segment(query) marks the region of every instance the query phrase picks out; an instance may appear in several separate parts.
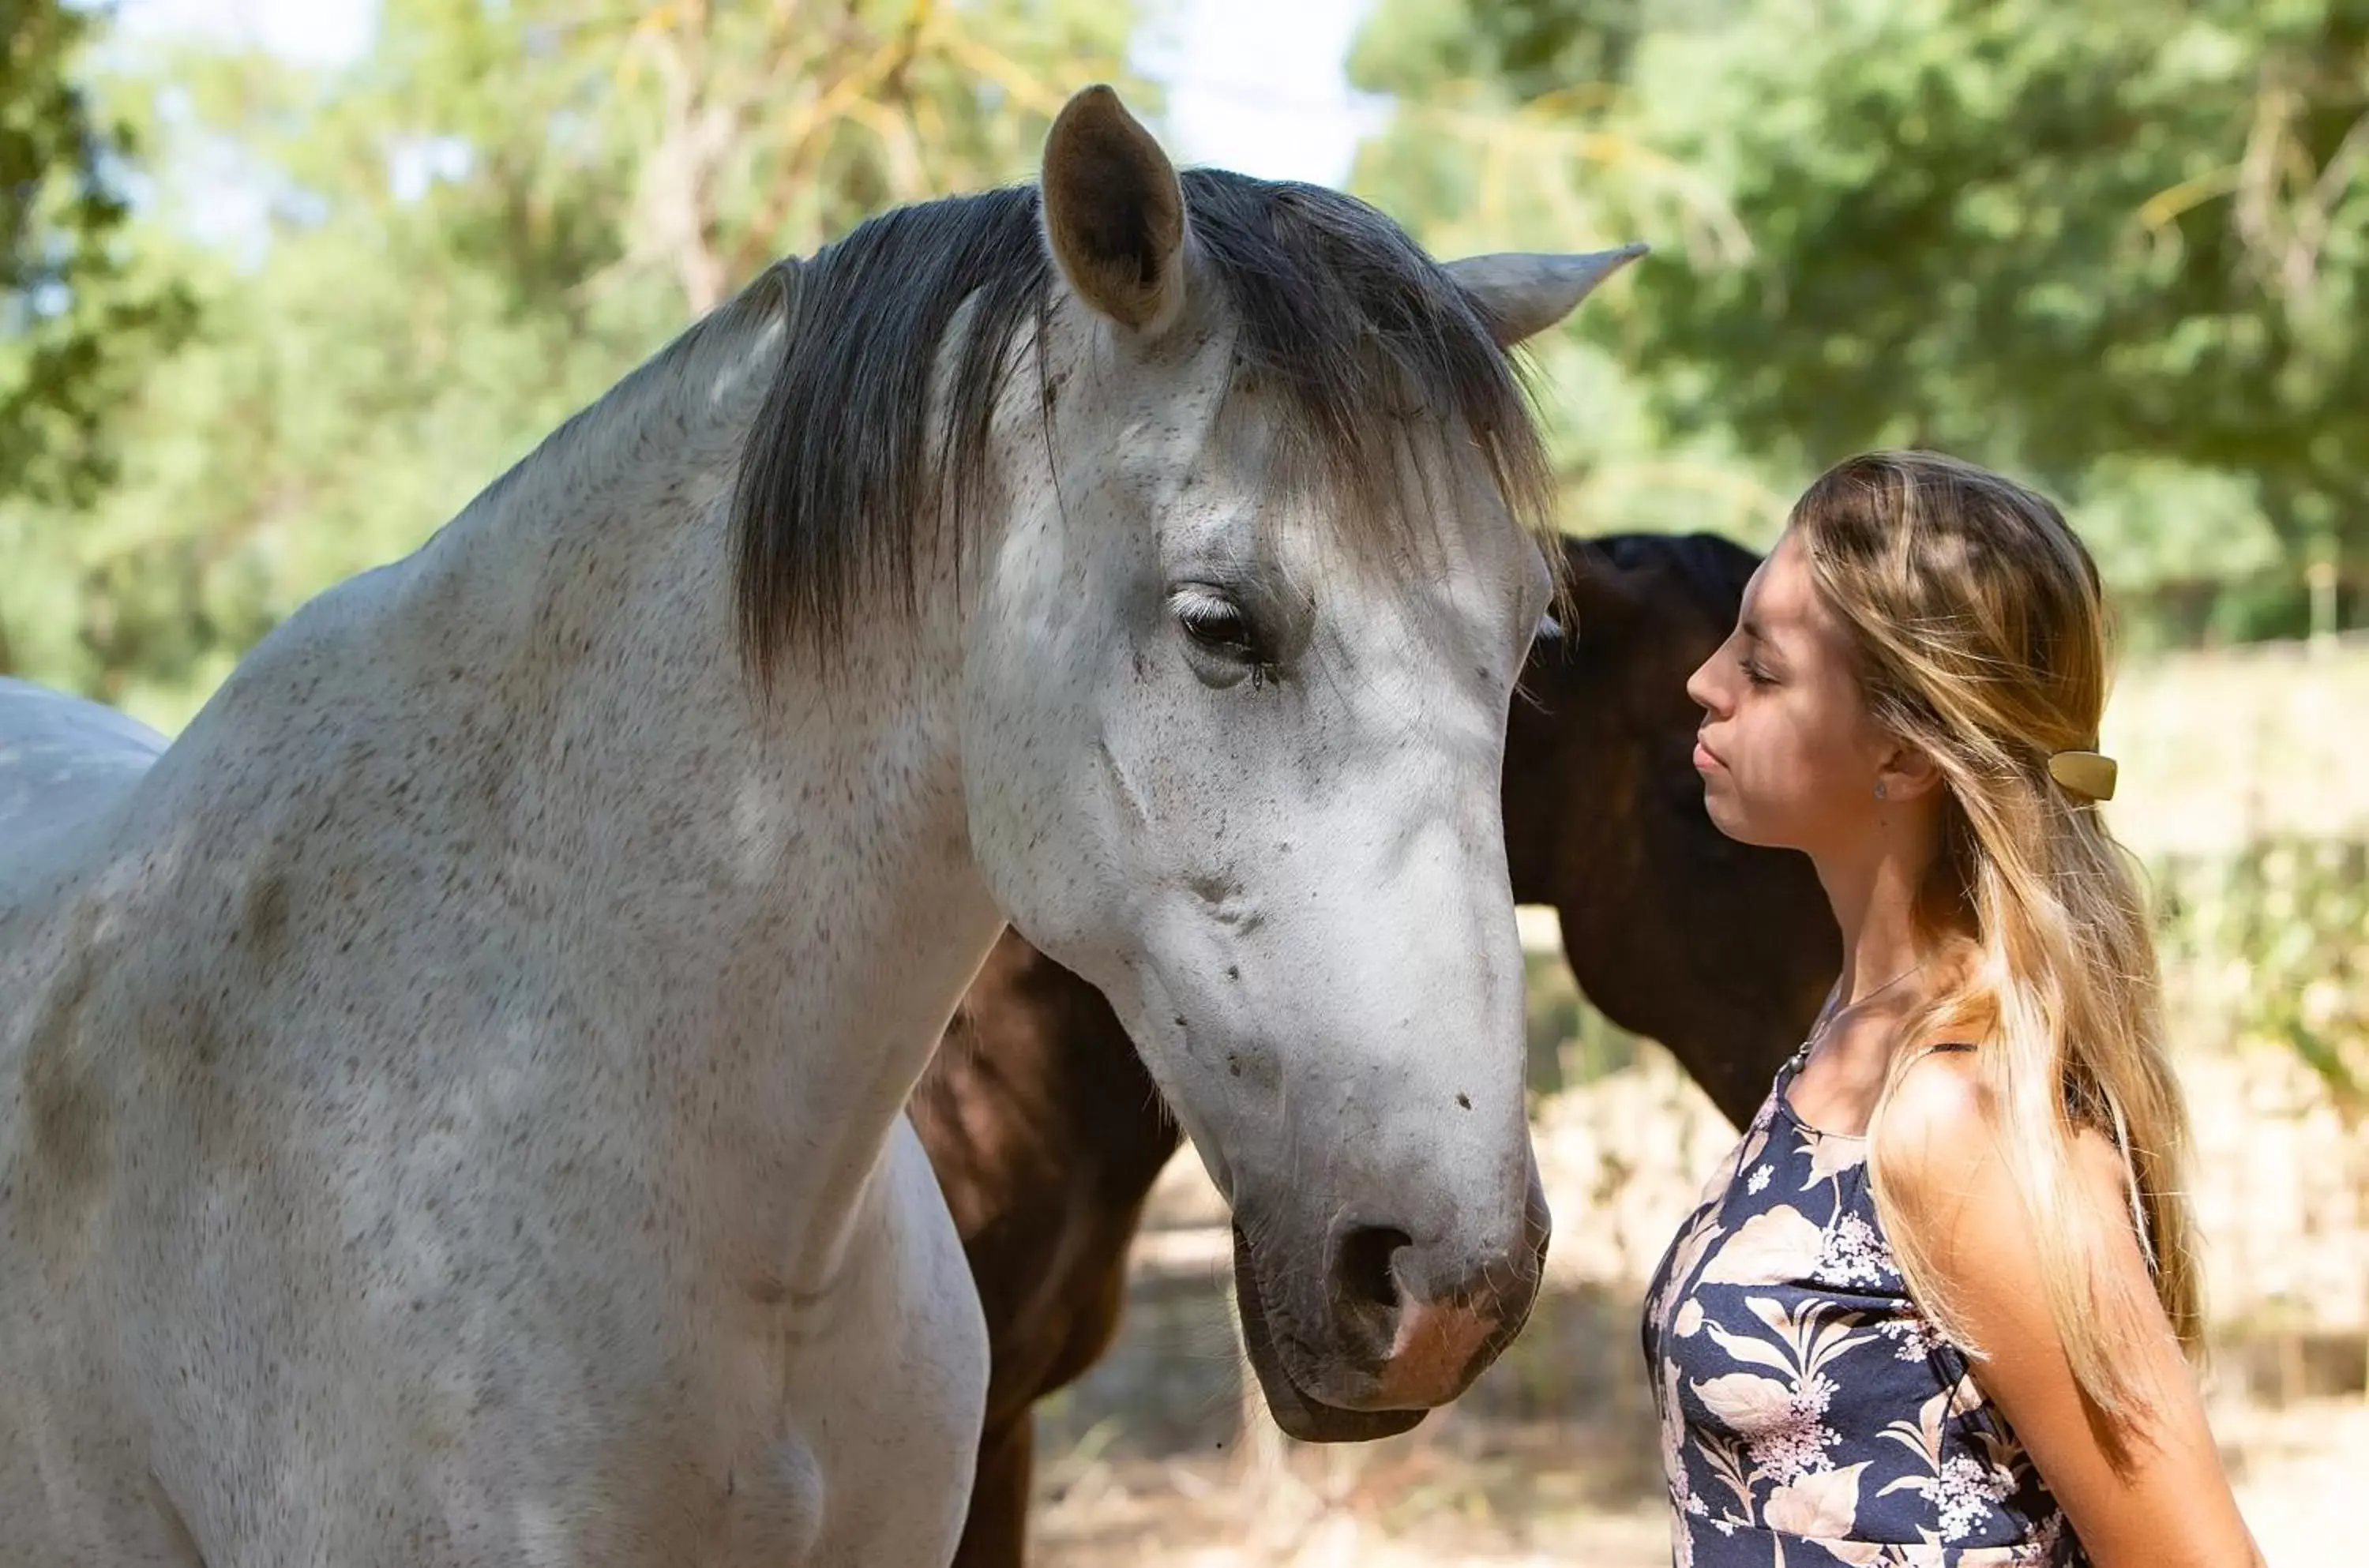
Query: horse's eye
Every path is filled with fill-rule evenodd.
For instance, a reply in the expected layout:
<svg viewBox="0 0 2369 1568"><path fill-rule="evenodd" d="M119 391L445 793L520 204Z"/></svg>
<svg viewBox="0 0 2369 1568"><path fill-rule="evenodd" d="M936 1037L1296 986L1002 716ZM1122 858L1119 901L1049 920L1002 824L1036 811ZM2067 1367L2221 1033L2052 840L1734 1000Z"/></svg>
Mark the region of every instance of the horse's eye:
<svg viewBox="0 0 2369 1568"><path fill-rule="evenodd" d="M1181 627L1197 645L1236 659L1253 660L1256 653L1253 632L1247 616L1237 603L1207 592L1186 592L1175 600L1174 612Z"/></svg>

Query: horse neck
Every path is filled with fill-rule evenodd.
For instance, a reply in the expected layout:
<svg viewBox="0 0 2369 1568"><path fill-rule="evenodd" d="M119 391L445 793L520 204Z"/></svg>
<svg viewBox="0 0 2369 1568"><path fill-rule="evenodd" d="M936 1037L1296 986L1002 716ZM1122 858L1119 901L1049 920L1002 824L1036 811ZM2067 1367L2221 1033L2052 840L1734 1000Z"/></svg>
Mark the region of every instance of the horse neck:
<svg viewBox="0 0 2369 1568"><path fill-rule="evenodd" d="M786 668L762 698L742 661L732 610L728 481L780 343L760 318L710 321L561 431L389 578L292 632L291 651L261 660L249 684L329 656L338 668L349 754L322 761L325 777L353 777L352 750L407 750L398 787L360 786L362 820L403 824L403 853L440 860L500 898L519 967L570 1020L571 1036L541 1042L536 1068L562 1081L647 1084L658 1155L737 1228L732 1242L775 1255L787 1244L797 1289L827 1277L897 1116L964 987L1001 924L968 851L956 721L957 627L872 626L828 682ZM433 945L433 911L388 908L395 939Z"/></svg>
<svg viewBox="0 0 2369 1568"><path fill-rule="evenodd" d="M1183 1143L1183 1133L1114 1010L1096 989L1065 971L1058 971L1064 997L1043 1047L1050 1058L1044 1070L1071 1147L1092 1150L1107 1206L1132 1220L1163 1169ZM1048 971L1059 967L1039 954L1035 961Z"/></svg>
<svg viewBox="0 0 2369 1568"><path fill-rule="evenodd" d="M995 1245L1015 1222L1065 1227L1089 1212L1093 1227L1116 1226L1127 1233L1160 1173L1182 1144L1182 1134L1119 1019L1098 990L1007 930L982 966L911 1104L911 1114L938 1165L967 1241ZM1013 1253L1014 1264L1036 1269L1025 1248ZM1032 1274L1027 1289L1044 1284Z"/></svg>

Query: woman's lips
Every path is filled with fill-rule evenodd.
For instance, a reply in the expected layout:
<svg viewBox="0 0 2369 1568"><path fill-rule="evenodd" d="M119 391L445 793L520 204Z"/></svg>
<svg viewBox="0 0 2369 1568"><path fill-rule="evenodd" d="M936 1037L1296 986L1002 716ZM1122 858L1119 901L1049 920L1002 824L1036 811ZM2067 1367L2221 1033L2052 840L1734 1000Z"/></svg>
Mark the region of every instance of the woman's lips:
<svg viewBox="0 0 2369 1568"><path fill-rule="evenodd" d="M1692 755L1693 765L1698 771L1706 772L1724 768L1724 763L1699 738L1695 745Z"/></svg>

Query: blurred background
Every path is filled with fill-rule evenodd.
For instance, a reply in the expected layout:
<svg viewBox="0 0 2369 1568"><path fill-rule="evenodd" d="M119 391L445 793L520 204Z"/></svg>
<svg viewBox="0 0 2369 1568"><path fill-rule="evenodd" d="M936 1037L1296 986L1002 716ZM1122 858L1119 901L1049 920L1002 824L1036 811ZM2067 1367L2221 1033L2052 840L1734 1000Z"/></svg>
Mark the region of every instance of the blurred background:
<svg viewBox="0 0 2369 1568"><path fill-rule="evenodd" d="M2112 823L2149 865L2199 1141L2217 1340L2211 1391L2251 1518L2276 1562L2350 1560L2334 1507L2369 1440L2369 0L0 0L0 672L64 685L176 729L258 636L326 584L411 549L544 434L779 254L811 250L884 205L1030 176L1049 116L1085 81L1114 80L1183 160L1343 186L1383 206L1436 252L1655 245L1535 355L1570 530L1712 529L1765 547L1791 496L1827 461L1870 444L1933 444L2039 481L2065 501L2112 583L2123 659L2106 740L2124 766ZM1049 1563L1666 1562L1659 1475L1634 1327L1642 1282L1729 1135L1655 1046L1622 1036L1577 1000L1547 937L1535 958L1532 1056L1539 1145L1557 1213L1556 1289L1529 1333L1470 1400L1407 1438L1358 1450L1292 1451L1241 1406L1210 1198L1188 1154L1162 1189L1124 1343L1046 1422L1041 1559Z"/></svg>

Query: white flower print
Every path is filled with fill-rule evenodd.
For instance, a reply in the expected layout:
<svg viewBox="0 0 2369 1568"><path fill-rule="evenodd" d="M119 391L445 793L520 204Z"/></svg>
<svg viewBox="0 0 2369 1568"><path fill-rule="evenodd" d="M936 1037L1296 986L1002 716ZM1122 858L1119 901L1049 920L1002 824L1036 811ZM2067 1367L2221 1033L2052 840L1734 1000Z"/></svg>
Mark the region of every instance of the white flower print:
<svg viewBox="0 0 2369 1568"><path fill-rule="evenodd" d="M1712 1256L1700 1277L1702 1284L1775 1285L1802 1279L1816 1266L1824 1245L1820 1228L1794 1207L1780 1205L1747 1219Z"/></svg>
<svg viewBox="0 0 2369 1568"><path fill-rule="evenodd" d="M1706 1410L1726 1428L1752 1441L1793 1423L1796 1405L1794 1390L1782 1380L1740 1371L1690 1385Z"/></svg>
<svg viewBox="0 0 2369 1568"><path fill-rule="evenodd" d="M1764 1102L1760 1112L1729 1151L1711 1170L1699 1197L1699 1207L1715 1207L1730 1190L1738 1173L1757 1160L1768 1145L1774 1102L1772 1098Z"/></svg>
<svg viewBox="0 0 2369 1568"><path fill-rule="evenodd" d="M1699 1206L1672 1242L1667 1254L1656 1273L1654 1286L1646 1301L1647 1321L1666 1329L1668 1311L1675 1309L1678 1299L1690 1290L1690 1276L1703 1252L1722 1230L1717 1220L1721 1205L1714 1198Z"/></svg>
<svg viewBox="0 0 2369 1568"><path fill-rule="evenodd" d="M1954 1454L1943 1459L1936 1475L1905 1478L1883 1489L1887 1492L1906 1490L1916 1493L1937 1505L1940 1539L1945 1542L1962 1541L1977 1530L1993 1510L2003 1506L2017 1490L2014 1475L1965 1454Z"/></svg>
<svg viewBox="0 0 2369 1568"><path fill-rule="evenodd" d="M1927 1360L1935 1353L1950 1345L1950 1340L1921 1315L1906 1314L1882 1320L1875 1325L1879 1333L1900 1343L1894 1358L1908 1362Z"/></svg>
<svg viewBox="0 0 2369 1568"><path fill-rule="evenodd" d="M1848 1537L1857 1523L1859 1478L1869 1465L1864 1461L1848 1467L1811 1474L1776 1489L1762 1513L1768 1528L1811 1538Z"/></svg>
<svg viewBox="0 0 2369 1568"><path fill-rule="evenodd" d="M1978 1406L1982 1398L1968 1378L1926 1400L1916 1422L1894 1421L1883 1433L1922 1459L1929 1473L1902 1477L1881 1489L1883 1495L1905 1490L1924 1497L1937 1507L1940 1541L1958 1541L1977 1530L1993 1510L2002 1506L2017 1492L2013 1450L1993 1452L1986 1447L1983 1455L1946 1452L1945 1424L1949 1418Z"/></svg>
<svg viewBox="0 0 2369 1568"><path fill-rule="evenodd" d="M1714 1204L1700 1210L1676 1244L1665 1266L1660 1292L1647 1302L1647 1316L1668 1331L1668 1313L1677 1310L1682 1299L1690 1299L1691 1275L1706 1249L1724 1232L1716 1221L1717 1208Z"/></svg>
<svg viewBox="0 0 2369 1568"><path fill-rule="evenodd" d="M1662 1381L1657 1385L1662 1455L1673 1501L1685 1507L1694 1503L1688 1470L1683 1459L1687 1439L1683 1414L1678 1401L1679 1370L1677 1361L1664 1358Z"/></svg>
<svg viewBox="0 0 2369 1568"><path fill-rule="evenodd" d="M1821 1279L1842 1285L1872 1286L1881 1284L1891 1271L1880 1238L1867 1221L1856 1214L1845 1212L1824 1232L1817 1273Z"/></svg>
<svg viewBox="0 0 2369 1568"><path fill-rule="evenodd" d="M1972 1377L1936 1354L1951 1342L1910 1302L1871 1204L1860 1140L1797 1136L1772 1095L1733 1151L1665 1260L1647 1307L1647 1340L1671 1505L1674 1565L1690 1568L1799 1568L1802 1556L1852 1568L1958 1561L2043 1568L2073 1550L2072 1532L2013 1434L2002 1423L1962 1419L1986 1402Z"/></svg>
<svg viewBox="0 0 2369 1568"><path fill-rule="evenodd" d="M1840 1443L1841 1435L1821 1422L1836 1386L1822 1374L1814 1374L1791 1391L1785 1419L1752 1439L1750 1448L1757 1471L1787 1484L1804 1475L1835 1468L1827 1451Z"/></svg>
<svg viewBox="0 0 2369 1568"><path fill-rule="evenodd" d="M1743 1512L1740 1517L1724 1508L1715 1522L1754 1524L1756 1474L1747 1469L1743 1443L1716 1433L1704 1433L1691 1445L1696 1455L1702 1460L1711 1479L1728 1491Z"/></svg>
<svg viewBox="0 0 2369 1568"><path fill-rule="evenodd" d="M1805 1380L1849 1348L1868 1341L1870 1335L1854 1330L1862 1320L1856 1314L1836 1310L1833 1302L1811 1298L1790 1309L1778 1298L1755 1296L1745 1298L1745 1308L1757 1321L1775 1332L1796 1373ZM1735 1346L1722 1339L1722 1345L1735 1355Z"/></svg>
<svg viewBox="0 0 2369 1568"><path fill-rule="evenodd" d="M1845 1172L1864 1165L1868 1156L1868 1145L1863 1139L1822 1134L1805 1130L1795 1152L1809 1155L1808 1168L1800 1190L1807 1191L1823 1182L1832 1181Z"/></svg>
<svg viewBox="0 0 2369 1568"><path fill-rule="evenodd" d="M1989 1512L2012 1495L2015 1488L2012 1476L1983 1464L1968 1456L1957 1455L1946 1459L1934 1499L1939 1506L1941 1530L1946 1540L1958 1540L1972 1533Z"/></svg>

